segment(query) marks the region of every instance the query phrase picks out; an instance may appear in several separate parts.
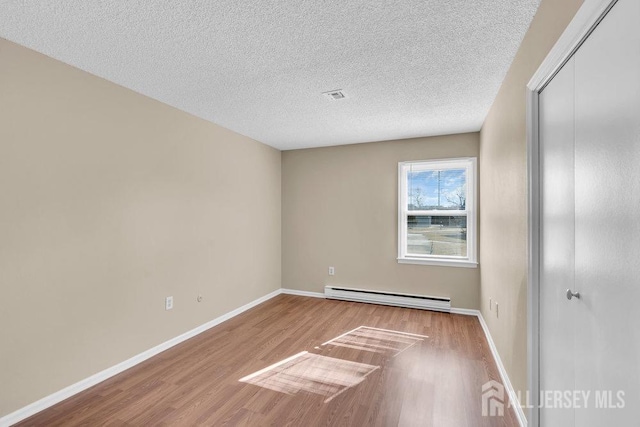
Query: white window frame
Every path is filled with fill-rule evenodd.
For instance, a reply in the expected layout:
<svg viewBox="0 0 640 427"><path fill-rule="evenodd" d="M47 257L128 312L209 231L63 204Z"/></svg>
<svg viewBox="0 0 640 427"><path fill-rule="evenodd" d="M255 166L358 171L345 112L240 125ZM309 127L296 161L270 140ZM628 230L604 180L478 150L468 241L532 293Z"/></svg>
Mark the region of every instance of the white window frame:
<svg viewBox="0 0 640 427"><path fill-rule="evenodd" d="M477 160L474 156L463 158L398 162L398 263L476 268L478 264L477 258ZM407 254L407 219L408 215L449 216L467 216L467 257L433 255L425 255ZM466 197L465 210L408 210L407 195L408 184L407 179L410 169L429 170L466 169Z"/></svg>

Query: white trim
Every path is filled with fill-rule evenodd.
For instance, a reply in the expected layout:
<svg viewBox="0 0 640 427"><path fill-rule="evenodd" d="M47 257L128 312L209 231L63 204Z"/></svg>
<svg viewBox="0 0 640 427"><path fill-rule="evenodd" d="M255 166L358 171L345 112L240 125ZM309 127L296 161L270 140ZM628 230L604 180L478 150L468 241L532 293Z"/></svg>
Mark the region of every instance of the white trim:
<svg viewBox="0 0 640 427"><path fill-rule="evenodd" d="M527 374L530 393L531 407L528 412L528 419L531 426L539 426L539 410L535 409L539 406L539 296L540 222L539 140L538 135L538 92L527 91L527 132L528 136L527 149L528 197L528 270L527 305Z"/></svg>
<svg viewBox="0 0 640 427"><path fill-rule="evenodd" d="M474 316L480 316L480 311L476 309L455 308L453 306L450 311L451 314L467 315Z"/></svg>
<svg viewBox="0 0 640 427"><path fill-rule="evenodd" d="M0 427L8 427L42 411L58 403L130 368L164 351L260 304L278 295L283 294L321 298L325 298L324 294L312 292L281 288L221 316L122 362L112 367L106 369L50 395L0 418ZM455 314L476 316L479 320L499 371L503 384L507 390L521 426L526 427L526 421L515 392L511 384L486 324L479 310L460 308L451 308L450 313ZM301 354L292 356L289 360Z"/></svg>
<svg viewBox="0 0 640 427"><path fill-rule="evenodd" d="M485 336L500 375L501 379L509 398L519 423L521 427L527 427L527 419L517 395L511 383L506 370L499 355L497 348L493 340L488 327L480 311L475 309L452 308L450 312L452 314L468 315L477 317L483 330Z"/></svg>
<svg viewBox="0 0 640 427"><path fill-rule="evenodd" d="M528 351L527 370L530 399L529 422L532 427L538 427L540 423L539 418L539 317L540 267L539 263L541 250L539 233L543 225L540 213L540 181L539 166L540 150L538 130L538 100L540 92L577 50L613 6L617 0L586 0L583 4L529 82L527 86L527 151L528 209L528 275L527 318L528 322L527 333Z"/></svg>
<svg viewBox="0 0 640 427"><path fill-rule="evenodd" d="M497 348L493 340L488 327L480 311L478 311L477 316L483 330L499 372L502 382L509 397L511 403L511 407L513 408L519 423L521 427L527 427L527 419L517 395L511 383L506 370L498 352Z"/></svg>
<svg viewBox="0 0 640 427"><path fill-rule="evenodd" d="M301 296L319 298L325 298L325 297L324 293L305 291L292 289L282 288L281 291L282 294L294 295Z"/></svg>
<svg viewBox="0 0 640 427"><path fill-rule="evenodd" d="M398 253L397 260L399 264L439 265L440 266L477 268L477 194L478 190L477 167L477 157L466 157L462 158L404 161L398 163ZM446 216L467 216L467 257L423 256L417 256L407 253L407 218L408 214L415 215ZM407 211L407 172L410 167L416 170L435 170L456 168L466 170L467 199L464 211L456 210L449 211L445 210L425 210Z"/></svg>
<svg viewBox="0 0 640 427"><path fill-rule="evenodd" d="M466 216L468 215L466 210L412 210L407 212L412 215L419 216Z"/></svg>
<svg viewBox="0 0 640 427"><path fill-rule="evenodd" d="M67 387L0 418L0 427L7 427L19 422L60 402L126 370L158 354L203 332L252 308L282 293L283 289L276 290L212 320L128 359L116 365L106 369Z"/></svg>
<svg viewBox="0 0 640 427"><path fill-rule="evenodd" d="M438 170L444 168L466 168L466 163L471 159L475 159L475 157L461 157L457 158L447 158L435 159L415 160L403 161L398 164L405 165L413 165L416 171Z"/></svg>
<svg viewBox="0 0 640 427"><path fill-rule="evenodd" d="M452 259L444 259L440 260L432 258L424 258L426 259L418 258L405 257L403 258L397 258L397 262L400 264L406 264L427 265L455 267L477 268L478 264L479 263L475 262L464 260L459 261Z"/></svg>
<svg viewBox="0 0 640 427"><path fill-rule="evenodd" d="M538 69L534 74L527 85L528 90L539 92L551 79L567 61L616 2L618 0L585 0L583 4Z"/></svg>
<svg viewBox="0 0 640 427"><path fill-rule="evenodd" d="M476 316L478 319L482 328L493 357L499 372L501 379L509 398L519 423L521 427L527 427L527 420L517 395L511 383L506 370L499 354L488 327L480 311L473 309L451 308L451 314L458 314Z"/></svg>

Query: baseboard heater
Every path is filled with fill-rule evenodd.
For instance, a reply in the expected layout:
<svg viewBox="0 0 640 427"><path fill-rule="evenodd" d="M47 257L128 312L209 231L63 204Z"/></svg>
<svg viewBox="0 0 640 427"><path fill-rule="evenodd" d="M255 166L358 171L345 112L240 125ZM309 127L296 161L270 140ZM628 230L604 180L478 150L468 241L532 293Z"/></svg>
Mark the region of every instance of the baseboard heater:
<svg viewBox="0 0 640 427"><path fill-rule="evenodd" d="M331 299L351 301L386 305L422 309L449 312L451 308L450 298L396 293L379 291L368 290L329 286L325 286L325 298Z"/></svg>

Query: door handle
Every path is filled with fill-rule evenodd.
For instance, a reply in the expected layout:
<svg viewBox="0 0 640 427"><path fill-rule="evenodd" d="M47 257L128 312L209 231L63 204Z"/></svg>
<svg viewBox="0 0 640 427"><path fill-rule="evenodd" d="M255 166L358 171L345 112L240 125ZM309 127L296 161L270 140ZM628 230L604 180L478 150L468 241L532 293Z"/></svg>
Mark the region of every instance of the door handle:
<svg viewBox="0 0 640 427"><path fill-rule="evenodd" d="M567 299L570 300L574 297L579 299L580 297L580 293L578 292L572 292L571 289L567 289L566 294Z"/></svg>

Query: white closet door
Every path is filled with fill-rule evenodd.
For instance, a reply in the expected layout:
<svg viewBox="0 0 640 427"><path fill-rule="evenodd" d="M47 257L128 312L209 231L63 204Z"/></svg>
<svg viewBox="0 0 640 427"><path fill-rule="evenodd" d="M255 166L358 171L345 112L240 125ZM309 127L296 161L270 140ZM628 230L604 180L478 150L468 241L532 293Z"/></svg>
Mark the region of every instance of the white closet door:
<svg viewBox="0 0 640 427"><path fill-rule="evenodd" d="M575 243L574 228L574 187L574 62L572 58L540 94L539 100L540 110L540 134L541 206L544 225L541 230L540 323L540 386L542 390L574 390L574 370L575 304L566 298L566 288L574 288L574 247ZM570 408L543 408L540 412L541 426L574 426L574 411Z"/></svg>
<svg viewBox="0 0 640 427"><path fill-rule="evenodd" d="M576 409L575 426L623 426L640 425L640 142L640 0L620 0L598 26L575 55L575 132L576 198L575 239L576 287L582 298L572 301L577 308L575 348L575 389L593 392L588 409ZM604 390L613 392L613 399L606 404L617 404L616 391L624 391L625 409L597 409L594 395Z"/></svg>

